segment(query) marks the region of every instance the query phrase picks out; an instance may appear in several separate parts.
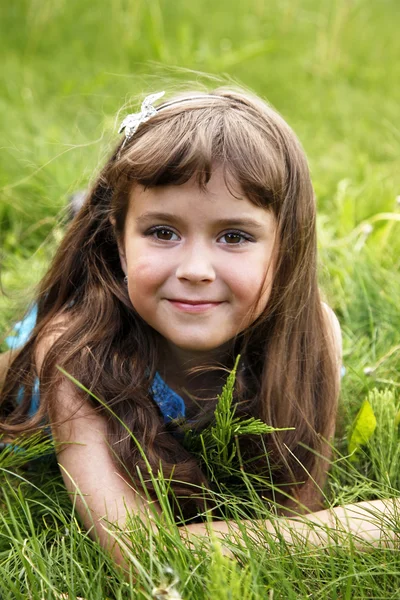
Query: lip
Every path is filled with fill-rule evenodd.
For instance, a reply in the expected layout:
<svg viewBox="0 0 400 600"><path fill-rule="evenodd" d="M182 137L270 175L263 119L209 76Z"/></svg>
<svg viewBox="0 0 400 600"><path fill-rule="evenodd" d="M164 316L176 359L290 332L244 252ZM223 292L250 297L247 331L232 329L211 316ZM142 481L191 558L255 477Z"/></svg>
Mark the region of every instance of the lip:
<svg viewBox="0 0 400 600"><path fill-rule="evenodd" d="M173 299L168 299L168 302L177 309L184 312L195 313L205 312L220 305L223 302L217 302L202 300Z"/></svg>
<svg viewBox="0 0 400 600"><path fill-rule="evenodd" d="M175 302L185 304L195 305L202 304L219 304L222 302L218 301L208 300L206 299L194 300L179 298L175 298L169 299L167 299L171 302Z"/></svg>

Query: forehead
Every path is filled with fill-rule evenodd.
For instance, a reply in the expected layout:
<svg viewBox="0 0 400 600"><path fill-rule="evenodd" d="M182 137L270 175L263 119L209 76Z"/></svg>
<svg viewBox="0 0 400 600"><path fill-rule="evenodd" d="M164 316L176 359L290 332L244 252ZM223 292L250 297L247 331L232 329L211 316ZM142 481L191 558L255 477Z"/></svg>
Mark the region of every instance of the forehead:
<svg viewBox="0 0 400 600"><path fill-rule="evenodd" d="M182 185L167 185L146 188L139 184L135 184L130 193L127 219L134 219L150 216L153 211L170 213L182 218L205 221L216 219L239 218L250 218L257 221L261 224L271 220L272 212L264 207L257 206L248 199L239 185L232 177L227 181L222 170L218 169L213 172L209 181L205 186L200 186L194 177Z"/></svg>

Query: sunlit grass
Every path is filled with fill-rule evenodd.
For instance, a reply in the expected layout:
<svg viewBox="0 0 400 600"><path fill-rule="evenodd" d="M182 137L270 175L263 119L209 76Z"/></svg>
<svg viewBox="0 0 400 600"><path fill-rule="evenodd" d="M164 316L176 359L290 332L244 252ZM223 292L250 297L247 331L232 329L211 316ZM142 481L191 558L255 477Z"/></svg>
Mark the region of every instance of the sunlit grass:
<svg viewBox="0 0 400 600"><path fill-rule="evenodd" d="M308 154L319 208L320 275L324 294L340 319L343 331L345 375L330 478L325 492L327 505L397 495L399 486L399 443L400 275L400 183L398 105L400 94L400 37L398 33L400 6L396 0L332 0L213 1L189 2L102 0L98 2L21 0L4 4L1 21L0 120L0 214L1 260L0 332L6 334L28 305L36 285L65 229L65 209L70 193L87 186L115 140L119 110L123 116L144 94L192 81L199 85L219 85L218 76L249 86L275 106L298 133ZM214 599L395 598L400 584L398 550L372 547L361 553L354 540L313 550L300 541L290 546L258 525L228 545L236 559L225 556L218 540L195 540L191 547L185 543L171 519L160 522L157 536L135 517L125 538L126 551L132 558L132 582L125 582L108 557L81 527L59 474L49 442L37 441L22 452L3 451L0 456L0 598L75 598L210 598ZM374 434L351 461L347 454L351 425L364 399L369 398L378 423ZM245 517L244 506L220 494L217 501L229 503L229 513ZM274 518L257 504L259 518ZM399 530L396 514L391 528Z"/></svg>

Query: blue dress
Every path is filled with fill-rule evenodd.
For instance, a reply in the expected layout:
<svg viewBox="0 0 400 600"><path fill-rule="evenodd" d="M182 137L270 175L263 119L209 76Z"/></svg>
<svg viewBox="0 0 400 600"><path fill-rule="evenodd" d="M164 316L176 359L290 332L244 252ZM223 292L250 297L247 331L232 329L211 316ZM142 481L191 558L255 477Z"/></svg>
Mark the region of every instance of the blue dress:
<svg viewBox="0 0 400 600"><path fill-rule="evenodd" d="M157 372L149 388L149 391L154 400L158 405L164 418L165 423L169 422L175 419L180 419L185 417L185 405L183 399L173 390L166 384L158 372ZM6 338L6 343L10 349L17 349L24 345L28 340L36 323L37 317L37 307L35 304L25 316L22 321L18 322L14 327L15 335ZM39 380L36 379L32 396L31 404L28 415L33 416L38 409L40 398L40 391Z"/></svg>

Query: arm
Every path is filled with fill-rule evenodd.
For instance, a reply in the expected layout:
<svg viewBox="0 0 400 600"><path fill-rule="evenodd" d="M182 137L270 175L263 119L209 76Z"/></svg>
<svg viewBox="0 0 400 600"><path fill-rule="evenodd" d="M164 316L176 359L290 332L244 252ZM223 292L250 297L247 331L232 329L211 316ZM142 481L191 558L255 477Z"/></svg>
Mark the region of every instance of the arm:
<svg viewBox="0 0 400 600"><path fill-rule="evenodd" d="M189 525L185 529L186 537L211 535L222 541L231 540L236 540L241 537L244 527L247 535L258 543L262 540L268 540L270 535L275 540L283 539L288 544L306 543L311 546L322 547L331 545L348 543L355 546L360 550L367 550L373 547L385 546L393 547L398 537L397 532L399 527L400 511L400 498L393 499L368 501L322 510L315 513L292 519L283 517L273 518L263 521L242 521L241 523L221 521L205 524L201 523ZM263 529L269 534L262 538Z"/></svg>
<svg viewBox="0 0 400 600"><path fill-rule="evenodd" d="M107 438L107 419L95 410L88 401L83 401L77 392L77 388L71 381L64 377L59 385L49 413L52 434L56 447L57 457L63 479L81 521L92 537L110 552L115 562L122 567L126 566L124 556L115 538L107 530L113 529L113 524L123 530L129 515L133 513L143 515L143 520L151 526L152 513L159 508L155 503L149 503L146 498L140 495L116 467ZM36 353L36 365L39 373L45 357L54 342L66 328L60 317L49 328L50 333L40 341Z"/></svg>
<svg viewBox="0 0 400 600"><path fill-rule="evenodd" d="M108 531L114 523L123 530L129 513L143 514L143 521L151 527L151 508L147 500L131 487L115 468L106 439L106 421L88 405L84 405L76 398L73 385L66 381L60 387L63 409L58 411L57 417L69 419L63 423L52 425L53 436L60 445L58 457L64 481L84 525L105 549L109 551L114 561L122 567L126 566L124 555L115 539ZM264 521L243 521L239 523L232 521L214 521L210 523L198 523L179 528L181 537L189 542L192 536L215 536L223 541L227 539L239 540L244 530L248 536L257 539L257 531L264 530L274 538L282 538L289 544L301 542L316 546L324 546L337 543L354 542L361 548L381 544L396 527L393 517L400 508L400 500L367 502L324 510L298 518L273 517ZM71 410L77 412L71 418Z"/></svg>
<svg viewBox="0 0 400 600"><path fill-rule="evenodd" d="M93 538L109 551L117 564L124 567L124 557L114 537L106 531L114 524L123 530L129 513L139 513L147 523L151 522L151 505L128 482L117 469L113 461L106 437L107 428L105 418L97 413L88 403L82 404L82 400L78 398L73 384L65 379L60 386L57 396L56 408L52 418L52 433L58 449L57 455L64 482L83 524Z"/></svg>

